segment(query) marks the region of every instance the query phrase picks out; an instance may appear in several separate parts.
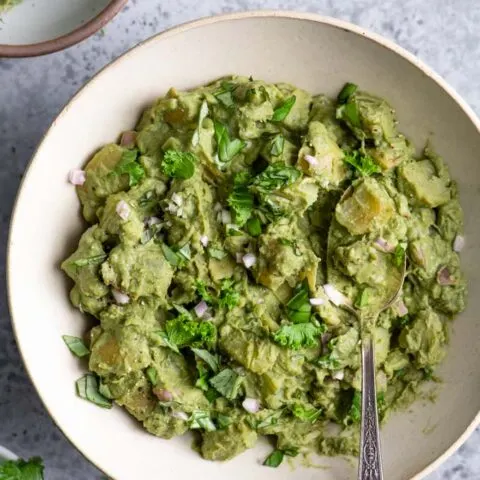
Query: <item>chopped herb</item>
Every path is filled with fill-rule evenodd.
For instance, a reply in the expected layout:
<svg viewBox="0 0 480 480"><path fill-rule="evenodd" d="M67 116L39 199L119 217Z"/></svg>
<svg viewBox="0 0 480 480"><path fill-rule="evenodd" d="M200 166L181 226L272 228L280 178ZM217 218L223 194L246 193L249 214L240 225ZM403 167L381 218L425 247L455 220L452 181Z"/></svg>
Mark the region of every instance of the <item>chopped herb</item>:
<svg viewBox="0 0 480 480"><path fill-rule="evenodd" d="M281 450L276 449L266 458L263 464L265 466L276 468L283 462L284 456L284 452Z"/></svg>
<svg viewBox="0 0 480 480"><path fill-rule="evenodd" d="M124 151L120 160L115 167L113 173L117 175L127 174L129 178L129 186L131 187L137 185L141 179L145 176L145 171L143 167L137 161L137 159L139 152L136 148L131 150L126 150Z"/></svg>
<svg viewBox="0 0 480 480"><path fill-rule="evenodd" d="M235 104L233 96L233 92L237 86L233 83L229 82L222 82L220 90L213 95L225 106L225 107L229 109L235 106Z"/></svg>
<svg viewBox="0 0 480 480"><path fill-rule="evenodd" d="M219 161L225 164L230 162L239 152L244 149L247 143L242 140L238 139L230 140L229 134L226 126L216 120L214 123L215 136L217 144L217 150Z"/></svg>
<svg viewBox="0 0 480 480"><path fill-rule="evenodd" d="M95 255L91 257L80 259L75 260L71 262L72 265L78 267L83 267L91 265L99 265L102 263L106 260L107 256L106 254L98 254L100 255Z"/></svg>
<svg viewBox="0 0 480 480"><path fill-rule="evenodd" d="M205 411L194 411L191 415L188 421L190 429L200 429L204 430L208 432L215 431L216 429L215 425L211 419L209 413Z"/></svg>
<svg viewBox="0 0 480 480"><path fill-rule="evenodd" d="M210 257L215 258L213 259L221 260L227 256L227 253L222 249L214 247L208 247L208 252Z"/></svg>
<svg viewBox="0 0 480 480"><path fill-rule="evenodd" d="M187 243L184 245L176 252L178 256L179 256L185 261L190 261L191 259L191 252L190 245L191 244Z"/></svg>
<svg viewBox="0 0 480 480"><path fill-rule="evenodd" d="M397 378L401 378L407 373L407 369L405 368L401 368L401 369L395 372L394 376Z"/></svg>
<svg viewBox="0 0 480 480"><path fill-rule="evenodd" d="M285 100L285 101L282 105L275 109L271 120L275 122L283 121L287 116L291 110L296 101L296 97L294 95Z"/></svg>
<svg viewBox="0 0 480 480"><path fill-rule="evenodd" d="M18 460L0 461L0 480L44 480L44 468L42 460L38 457L34 457L26 461L21 459Z"/></svg>
<svg viewBox="0 0 480 480"><path fill-rule="evenodd" d="M358 88L359 87L355 84L351 83L346 83L340 92L337 97L337 101L339 104L343 104L347 102L349 98Z"/></svg>
<svg viewBox="0 0 480 480"><path fill-rule="evenodd" d="M243 236L244 234L245 233L241 230L240 229L238 225L234 224L227 224L226 227L226 235L229 236Z"/></svg>
<svg viewBox="0 0 480 480"><path fill-rule="evenodd" d="M165 347L167 347L177 353L180 353L178 348L175 344L171 342L166 332L162 331L163 330L159 330L154 333L158 334L163 341Z"/></svg>
<svg viewBox="0 0 480 480"><path fill-rule="evenodd" d="M148 379L153 386L156 386L158 381L158 372L156 368L151 366L146 369L146 375Z"/></svg>
<svg viewBox="0 0 480 480"><path fill-rule="evenodd" d="M63 335L62 338L65 343L72 353L79 358L87 356L90 352L81 338L75 337L76 336Z"/></svg>
<svg viewBox="0 0 480 480"><path fill-rule="evenodd" d="M138 201L139 206L143 208L144 209L149 210L153 209L156 205L158 201L158 200L154 192L154 191L151 190L146 192L142 195Z"/></svg>
<svg viewBox="0 0 480 480"><path fill-rule="evenodd" d="M142 245L146 244L147 243L151 240L156 238L158 234L161 230L164 224L160 223L155 223L146 228L142 233L141 239L140 241Z"/></svg>
<svg viewBox="0 0 480 480"><path fill-rule="evenodd" d="M200 140L200 130L202 127L203 121L208 115L209 111L208 104L206 100L204 100L200 108L197 128L194 133L192 137L192 146L196 147L199 144Z"/></svg>
<svg viewBox="0 0 480 480"><path fill-rule="evenodd" d="M224 279L221 285L221 289L218 302L220 307L224 307L229 310L237 305L240 299L240 293L234 289L235 284L233 280L229 279Z"/></svg>
<svg viewBox="0 0 480 480"><path fill-rule="evenodd" d="M369 301L369 293L367 288L362 288L364 289L360 290L354 302L354 305L358 308L362 308L368 305Z"/></svg>
<svg viewBox="0 0 480 480"><path fill-rule="evenodd" d="M232 193L228 196L227 202L231 209L233 210L235 218L235 222L240 228L244 225L251 216L253 208L254 202L254 198L253 194L249 191L247 187L241 186L235 186Z"/></svg>
<svg viewBox="0 0 480 480"><path fill-rule="evenodd" d="M352 399L352 403L348 415L351 420L355 423L359 423L361 419L361 393L357 391L355 391L355 392Z"/></svg>
<svg viewBox="0 0 480 480"><path fill-rule="evenodd" d="M82 377L76 381L76 387L77 393L79 397L89 401L103 408L112 408L112 401L100 394L98 381L95 375L91 374L87 374Z"/></svg>
<svg viewBox="0 0 480 480"><path fill-rule="evenodd" d="M411 322L411 318L408 314L401 317L398 317L398 324L400 327L404 327L405 326Z"/></svg>
<svg viewBox="0 0 480 480"><path fill-rule="evenodd" d="M218 372L220 365L220 359L218 355L211 354L211 353L204 349L192 348L193 353L199 358L205 362L214 373Z"/></svg>
<svg viewBox="0 0 480 480"><path fill-rule="evenodd" d="M177 318L167 321L165 325L165 331L168 338L169 342L179 348L190 346L199 348L203 346L211 347L216 343L217 337L217 331L216 327L212 322L206 321L200 322L193 320L188 315L181 314Z"/></svg>
<svg viewBox="0 0 480 480"><path fill-rule="evenodd" d="M294 416L301 420L307 421L308 422L315 423L321 415L322 411L321 409L317 409L313 407L306 407L299 404L294 404L291 410Z"/></svg>
<svg viewBox="0 0 480 480"><path fill-rule="evenodd" d="M269 415L262 420L258 421L254 426L255 429L262 429L267 428L271 426L277 425L284 412L284 410L280 410L273 413L273 414Z"/></svg>
<svg viewBox="0 0 480 480"><path fill-rule="evenodd" d="M260 221L257 217L253 217L248 220L246 224L246 228L248 233L253 237L257 237L261 235L262 233L262 226Z"/></svg>
<svg viewBox="0 0 480 480"><path fill-rule="evenodd" d="M325 329L318 327L312 323L298 323L300 324L286 325L283 326L273 334L273 340L280 345L295 350L302 348L310 348L318 346L318 337Z"/></svg>
<svg viewBox="0 0 480 480"><path fill-rule="evenodd" d="M235 174L233 180L234 186L246 186L251 182L252 178L251 174L248 170L244 170Z"/></svg>
<svg viewBox="0 0 480 480"><path fill-rule="evenodd" d="M380 168L374 161L371 156L364 154L357 150L349 153L345 153L344 162L353 167L356 172L361 176L369 176L375 173L381 172Z"/></svg>
<svg viewBox="0 0 480 480"><path fill-rule="evenodd" d="M213 298L212 294L209 293L204 281L200 280L196 280L195 284L197 293L205 302L209 303L213 303L214 298Z"/></svg>
<svg viewBox="0 0 480 480"><path fill-rule="evenodd" d="M356 128L361 128L361 122L359 113L357 105L354 103L346 103L337 108L336 117L343 120L351 127Z"/></svg>
<svg viewBox="0 0 480 480"><path fill-rule="evenodd" d="M285 138L283 135L278 135L273 138L273 139L271 143L270 154L274 156L278 156L282 154L284 150Z"/></svg>
<svg viewBox="0 0 480 480"><path fill-rule="evenodd" d="M197 160L195 154L188 152L183 152L171 149L169 149L164 153L164 157L161 164L162 171L170 177L175 178L188 179L193 176L195 169L195 164Z"/></svg>
<svg viewBox="0 0 480 480"><path fill-rule="evenodd" d="M162 243L161 247L166 260L174 267L178 267L183 265L184 261L184 257L182 257L179 255L167 245L163 243Z"/></svg>
<svg viewBox="0 0 480 480"><path fill-rule="evenodd" d="M223 370L214 377L210 379L209 383L218 391L221 395L229 400L234 400L238 396L240 387L243 382L243 378L233 370L228 368Z"/></svg>
<svg viewBox="0 0 480 480"><path fill-rule="evenodd" d="M219 430L223 430L227 428L233 423L233 421L229 416L222 414L217 414L215 420L217 427Z"/></svg>
<svg viewBox="0 0 480 480"><path fill-rule="evenodd" d="M209 402L212 403L221 396L214 388L210 387L209 387L207 391L204 392L204 395Z"/></svg>
<svg viewBox="0 0 480 480"><path fill-rule="evenodd" d="M200 389L206 392L211 388L208 383L208 380L210 376L210 373L203 363L199 362L197 362L197 366L196 364L198 374L198 378L196 381L195 386Z"/></svg>
<svg viewBox="0 0 480 480"><path fill-rule="evenodd" d="M306 283L302 283L297 286L294 292L293 296L286 305L287 315L292 322L297 324L301 323L305 323L310 321L312 307L309 301L309 292L308 287Z"/></svg>
<svg viewBox="0 0 480 480"><path fill-rule="evenodd" d="M396 266L400 268L404 263L405 259L405 255L406 249L402 244L397 244L397 245L393 253L393 261Z"/></svg>
<svg viewBox="0 0 480 480"><path fill-rule="evenodd" d="M285 187L297 181L303 175L300 171L294 167L288 166L281 162L276 162L276 163L269 165L264 171L254 178L253 185L260 193L268 193Z"/></svg>
<svg viewBox="0 0 480 480"><path fill-rule="evenodd" d="M382 409L385 408L385 393L383 392L379 392L376 397L378 409Z"/></svg>

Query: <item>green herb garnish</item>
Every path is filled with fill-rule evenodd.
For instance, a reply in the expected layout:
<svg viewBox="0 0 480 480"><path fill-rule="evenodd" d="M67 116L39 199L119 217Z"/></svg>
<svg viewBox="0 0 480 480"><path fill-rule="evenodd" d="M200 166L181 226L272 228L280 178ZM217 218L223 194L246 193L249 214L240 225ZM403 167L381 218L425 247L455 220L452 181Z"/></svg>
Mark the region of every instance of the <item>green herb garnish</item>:
<svg viewBox="0 0 480 480"><path fill-rule="evenodd" d="M158 381L158 372L156 368L151 366L147 368L145 372L148 379L150 383L154 386L156 386Z"/></svg>
<svg viewBox="0 0 480 480"><path fill-rule="evenodd" d="M234 400L238 396L240 387L243 382L243 378L237 373L233 370L228 368L223 370L214 377L209 380L209 382L221 395L229 400Z"/></svg>
<svg viewBox="0 0 480 480"><path fill-rule="evenodd" d="M270 153L273 156L278 156L282 154L284 150L285 138L283 135L276 135L271 142Z"/></svg>
<svg viewBox="0 0 480 480"><path fill-rule="evenodd" d="M208 247L208 252L209 256L215 259L220 260L221 260L227 256L227 252L226 252L222 249L214 247Z"/></svg>
<svg viewBox="0 0 480 480"><path fill-rule="evenodd" d="M358 88L359 87L355 84L351 83L346 83L342 89L339 93L337 97L337 101L339 104L343 104L347 102L349 98Z"/></svg>
<svg viewBox="0 0 480 480"><path fill-rule="evenodd" d="M189 427L191 429L200 429L204 430L208 432L215 431L216 429L215 425L210 417L209 413L205 411L194 411L191 415L188 421Z"/></svg>
<svg viewBox="0 0 480 480"><path fill-rule="evenodd" d="M358 308L362 308L368 305L369 301L369 293L367 288L362 288L359 292L354 302L354 305Z"/></svg>
<svg viewBox="0 0 480 480"><path fill-rule="evenodd" d="M257 237L261 235L262 233L262 226L260 221L257 217L253 217L248 220L246 224L246 229L249 234L253 237Z"/></svg>
<svg viewBox="0 0 480 480"><path fill-rule="evenodd" d="M244 225L251 216L253 208L254 202L254 198L253 194L249 191L247 187L241 186L236 186L233 191L229 196L227 200L228 204L234 213L235 224L241 227Z"/></svg>
<svg viewBox="0 0 480 480"><path fill-rule="evenodd" d="M206 285L204 281L200 280L196 280L195 284L198 295L206 302L208 303L212 303L214 299L212 295L208 290Z"/></svg>
<svg viewBox="0 0 480 480"><path fill-rule="evenodd" d="M318 336L324 332L323 328L317 326L312 323L300 323L296 324L283 326L273 334L273 340L280 345L289 348L293 350L297 350L301 348L310 348L318 346Z"/></svg>
<svg viewBox="0 0 480 480"><path fill-rule="evenodd" d="M219 161L224 164L229 163L239 152L245 148L246 144L243 140L237 139L231 140L226 126L216 120L214 123L215 136L217 144L217 150Z"/></svg>
<svg viewBox="0 0 480 480"><path fill-rule="evenodd" d="M90 352L81 338L67 335L63 335L62 338L65 343L71 352L76 356L80 358L89 355Z"/></svg>
<svg viewBox="0 0 480 480"><path fill-rule="evenodd" d="M218 372L220 364L220 359L218 355L212 354L206 350L196 348L192 348L193 353L199 358L205 362L214 373Z"/></svg>
<svg viewBox="0 0 480 480"><path fill-rule="evenodd" d="M357 391L355 391L355 392L352 399L352 403L348 415L353 422L355 423L359 423L361 419L361 393Z"/></svg>
<svg viewBox="0 0 480 480"><path fill-rule="evenodd" d="M141 179L145 176L145 171L143 167L137 161L138 156L139 152L136 148L131 150L125 150L123 153L121 158L115 167L113 173L118 175L127 174L129 178L129 186L131 187L137 185Z"/></svg>
<svg viewBox="0 0 480 480"><path fill-rule="evenodd" d="M296 457L299 452L298 448L294 447L281 450L276 448L265 460L263 464L264 465L272 468L276 468L283 462L284 456Z"/></svg>
<svg viewBox="0 0 480 480"><path fill-rule="evenodd" d="M396 266L400 268L404 263L405 259L406 249L402 244L397 244L397 245L393 253L393 261Z"/></svg>
<svg viewBox="0 0 480 480"><path fill-rule="evenodd" d="M79 267L83 267L91 265L99 265L105 261L108 255L104 254L98 254L100 255L96 255L86 258L74 260L70 263L74 266Z"/></svg>
<svg viewBox="0 0 480 480"><path fill-rule="evenodd" d="M188 179L193 176L195 169L195 165L197 158L192 152L183 152L171 149L169 149L164 153L164 157L162 161L161 166L163 173L170 177L175 178Z"/></svg>
<svg viewBox="0 0 480 480"><path fill-rule="evenodd" d="M21 459L17 460L11 460L0 463L0 480L44 480L44 468L42 460L38 457L34 457L26 461Z"/></svg>
<svg viewBox="0 0 480 480"><path fill-rule="evenodd" d="M221 289L218 301L220 307L224 307L229 310L237 305L240 299L240 293L234 289L235 283L232 279L224 279L221 285Z"/></svg>
<svg viewBox="0 0 480 480"><path fill-rule="evenodd" d="M179 348L188 346L200 348L204 346L210 347L216 344L217 336L217 330L215 325L211 322L206 321L200 322L193 320L190 315L181 314L177 318L167 321L165 325L165 332L169 341L172 344Z"/></svg>
<svg viewBox="0 0 480 480"><path fill-rule="evenodd" d="M233 423L233 420L229 416L222 414L217 414L216 419L215 417L215 422L219 430L223 430L227 428Z"/></svg>
<svg viewBox="0 0 480 480"><path fill-rule="evenodd" d="M299 404L294 404L291 410L294 416L301 420L313 423L315 423L321 415L322 411L321 409L317 409L313 407L303 406Z"/></svg>
<svg viewBox="0 0 480 480"><path fill-rule="evenodd" d="M99 386L98 381L96 376L92 374L87 374L82 377L76 381L76 390L79 397L89 401L103 408L112 408L112 401L102 395L99 391Z"/></svg>
<svg viewBox="0 0 480 480"><path fill-rule="evenodd" d="M297 286L294 292L293 296L286 305L287 315L292 322L297 324L302 323L310 322L312 307L309 301L309 292L308 287L306 283L302 283Z"/></svg>
<svg viewBox="0 0 480 480"><path fill-rule="evenodd" d="M371 156L364 154L357 150L349 153L345 153L344 162L353 167L356 172L361 176L369 176L375 173L381 173L381 168L374 161Z"/></svg>
<svg viewBox="0 0 480 480"><path fill-rule="evenodd" d="M294 167L288 166L281 162L277 162L270 165L261 173L254 178L252 185L261 193L268 193L285 187L294 183L301 178L302 174L299 170Z"/></svg>
<svg viewBox="0 0 480 480"><path fill-rule="evenodd" d="M287 116L291 110L296 101L296 97L294 95L285 100L285 101L282 105L275 109L271 120L274 122L279 122L284 120Z"/></svg>

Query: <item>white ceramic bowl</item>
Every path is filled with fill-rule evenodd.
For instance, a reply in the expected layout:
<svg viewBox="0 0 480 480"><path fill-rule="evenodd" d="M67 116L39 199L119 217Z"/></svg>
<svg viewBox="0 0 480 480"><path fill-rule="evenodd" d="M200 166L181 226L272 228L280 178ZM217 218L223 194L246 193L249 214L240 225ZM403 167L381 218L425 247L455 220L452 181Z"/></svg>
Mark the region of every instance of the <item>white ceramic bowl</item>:
<svg viewBox="0 0 480 480"><path fill-rule="evenodd" d="M167 441L150 436L120 408L106 411L75 397L74 380L82 374L83 365L70 354L60 338L62 334L81 334L86 327L86 318L70 306L67 294L69 284L58 265L74 247L84 227L79 215L79 204L74 190L66 181L67 172L72 168L81 166L94 151L134 125L142 109L172 86L182 89L196 86L232 72L272 81L287 81L311 91L334 95L345 81L351 81L390 100L397 110L402 130L420 146L430 137L439 153L445 156L459 185L466 216L467 247L462 254L470 289L468 309L453 325L449 355L439 370L445 382L440 388L437 403L418 402L407 412L395 414L382 432L386 479L395 480L418 479L430 472L456 448L479 423L480 399L480 323L477 318L480 307L480 228L477 222L477 212L480 206L480 169L477 162L480 149L479 121L465 103L436 75L413 56L386 40L344 22L309 14L258 12L205 19L175 28L143 43L106 68L78 93L54 122L38 149L26 175L16 204L9 241L8 272L10 307L18 343L31 378L50 414L69 439L94 463L117 480L174 478L180 480L196 478L215 480L321 479L326 480L355 478L355 464L341 459L321 459L317 463L331 468L291 470L287 464L275 470L262 467L260 463L271 447L264 443L227 463L209 463L190 450L190 438Z"/></svg>
<svg viewBox="0 0 480 480"><path fill-rule="evenodd" d="M18 459L18 457L12 452L4 447L0 446L0 464L4 462L5 461Z"/></svg>

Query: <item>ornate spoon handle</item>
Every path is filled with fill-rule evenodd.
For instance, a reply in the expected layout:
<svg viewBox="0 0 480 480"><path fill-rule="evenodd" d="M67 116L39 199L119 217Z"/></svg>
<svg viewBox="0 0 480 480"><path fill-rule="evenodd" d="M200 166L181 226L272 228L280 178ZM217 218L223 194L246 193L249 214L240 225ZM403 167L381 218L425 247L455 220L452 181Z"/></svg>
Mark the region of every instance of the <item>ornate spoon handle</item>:
<svg viewBox="0 0 480 480"><path fill-rule="evenodd" d="M371 335L367 335L362 341L362 405L361 428L360 458L359 463L358 480L383 480L383 475L380 444L375 381L375 364L373 340Z"/></svg>

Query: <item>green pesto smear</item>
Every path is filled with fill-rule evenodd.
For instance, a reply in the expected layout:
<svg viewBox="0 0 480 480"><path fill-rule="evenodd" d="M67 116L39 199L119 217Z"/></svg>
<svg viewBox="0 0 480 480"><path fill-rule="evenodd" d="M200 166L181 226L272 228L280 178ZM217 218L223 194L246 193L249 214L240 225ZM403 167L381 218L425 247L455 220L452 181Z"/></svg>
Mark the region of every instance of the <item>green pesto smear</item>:
<svg viewBox="0 0 480 480"><path fill-rule="evenodd" d="M135 130L123 133L119 144L105 145L85 167L86 181L77 188L85 220L90 224L76 250L61 266L74 283L70 298L75 306L99 320L86 341L65 335L65 342L75 355L88 358L90 372L77 382L77 394L103 407L120 404L151 433L166 439L194 430L198 433L200 454L208 460L227 460L254 446L259 435L273 436L277 445L264 464L273 468L298 453L357 454L361 391L359 325L355 317L335 305L339 291L360 309L367 308L407 257L407 276L398 302L381 314L374 328L380 415L383 420L392 409L410 404L443 358L447 340L446 320L464 309L466 286L454 247L462 235L462 213L455 186L442 160L428 146L420 156L397 128L395 113L386 101L347 83L336 100L285 84L275 84L234 76L188 92L171 91L144 112ZM326 258L328 231L333 221L337 224ZM342 193L353 184L351 196L337 205Z"/></svg>

